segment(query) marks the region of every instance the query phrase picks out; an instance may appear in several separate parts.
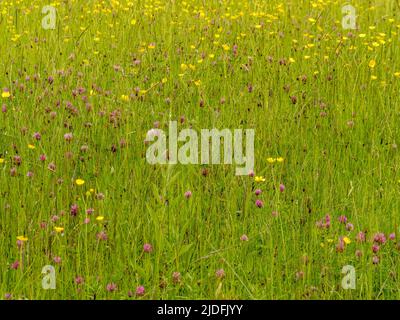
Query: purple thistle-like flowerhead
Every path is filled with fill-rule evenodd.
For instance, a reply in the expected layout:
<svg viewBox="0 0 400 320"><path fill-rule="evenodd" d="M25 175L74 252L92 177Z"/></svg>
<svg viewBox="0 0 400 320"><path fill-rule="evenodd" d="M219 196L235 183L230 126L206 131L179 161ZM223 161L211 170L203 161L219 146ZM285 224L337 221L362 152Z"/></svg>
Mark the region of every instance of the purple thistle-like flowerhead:
<svg viewBox="0 0 400 320"><path fill-rule="evenodd" d="M395 233L391 233L389 236L390 241L391 240L395 240L396 236L395 237Z"/></svg>
<svg viewBox="0 0 400 320"><path fill-rule="evenodd" d="M188 199L192 196L192 192L189 190L185 192L184 196Z"/></svg>
<svg viewBox="0 0 400 320"><path fill-rule="evenodd" d="M372 249L373 253L377 253L380 249L380 246L376 244L373 244Z"/></svg>
<svg viewBox="0 0 400 320"><path fill-rule="evenodd" d="M147 243L143 245L143 251L147 253L148 253L152 252L153 248L151 244Z"/></svg>
<svg viewBox="0 0 400 320"><path fill-rule="evenodd" d="M341 217L340 215L338 219L339 221L339 222L344 224L347 223L347 217L345 215L341 215Z"/></svg>
<svg viewBox="0 0 400 320"><path fill-rule="evenodd" d="M352 223L347 223L346 225L346 229L347 231L351 231L354 230L354 227Z"/></svg>
<svg viewBox="0 0 400 320"><path fill-rule="evenodd" d="M33 138L37 140L37 141L41 140L41 134L39 132L35 132L33 135Z"/></svg>
<svg viewBox="0 0 400 320"><path fill-rule="evenodd" d="M256 189L255 191L255 195L258 196L262 193L262 190L260 189Z"/></svg>
<svg viewBox="0 0 400 320"><path fill-rule="evenodd" d="M280 192L284 192L285 190L285 186L282 184L280 184L279 189Z"/></svg>
<svg viewBox="0 0 400 320"><path fill-rule="evenodd" d="M137 296L143 296L145 294L145 290L144 286L139 286L136 288L136 292L135 292Z"/></svg>
<svg viewBox="0 0 400 320"><path fill-rule="evenodd" d="M240 238L241 241L248 241L249 239L247 235L245 234L243 234Z"/></svg>
<svg viewBox="0 0 400 320"><path fill-rule="evenodd" d="M106 290L109 292L113 292L117 290L117 285L114 283L110 283L106 285Z"/></svg>
<svg viewBox="0 0 400 320"><path fill-rule="evenodd" d="M372 261L374 265L379 264L380 260L378 256L374 255L376 256L373 256Z"/></svg>
<svg viewBox="0 0 400 320"><path fill-rule="evenodd" d="M366 236L364 232L361 231L357 234L356 239L359 243L360 241L360 243L365 242L366 238Z"/></svg>
<svg viewBox="0 0 400 320"><path fill-rule="evenodd" d="M78 212L78 208L79 209L77 204L73 204L72 206L71 204L70 212L72 216L76 216Z"/></svg>
<svg viewBox="0 0 400 320"><path fill-rule="evenodd" d="M255 204L258 208L262 208L263 206L264 205L262 200L257 199L255 203Z"/></svg>
<svg viewBox="0 0 400 320"><path fill-rule="evenodd" d="M378 233L374 235L374 242L381 244L384 244L386 242L386 238L384 234L385 233Z"/></svg>
<svg viewBox="0 0 400 320"><path fill-rule="evenodd" d="M67 133L63 135L65 136L64 137L65 141L69 142L72 141L73 137L73 134L71 133Z"/></svg>

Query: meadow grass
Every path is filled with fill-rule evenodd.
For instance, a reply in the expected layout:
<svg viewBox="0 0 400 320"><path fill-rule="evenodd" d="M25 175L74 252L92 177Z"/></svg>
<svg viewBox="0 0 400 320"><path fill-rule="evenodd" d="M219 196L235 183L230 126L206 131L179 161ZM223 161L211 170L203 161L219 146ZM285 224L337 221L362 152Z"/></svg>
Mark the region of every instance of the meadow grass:
<svg viewBox="0 0 400 320"><path fill-rule="evenodd" d="M0 121L0 298L17 299L399 299L399 157L398 153L400 68L400 5L394 0L369 1L353 0L357 15L357 30L344 30L342 24L344 1L178 0L62 1L13 0L0 2L0 87L2 91ZM156 125L167 132L170 119L179 121L179 129L255 129L255 176L266 179L258 182L251 176L235 176L235 165L150 165L146 160L146 133ZM55 30L42 28L42 6L53 5L57 10ZM342 267L352 264L356 272L356 289L342 289ZM43 266L55 266L56 290L42 289ZM259 209L255 203L258 199L264 203ZM325 216L332 220L327 227Z"/></svg>

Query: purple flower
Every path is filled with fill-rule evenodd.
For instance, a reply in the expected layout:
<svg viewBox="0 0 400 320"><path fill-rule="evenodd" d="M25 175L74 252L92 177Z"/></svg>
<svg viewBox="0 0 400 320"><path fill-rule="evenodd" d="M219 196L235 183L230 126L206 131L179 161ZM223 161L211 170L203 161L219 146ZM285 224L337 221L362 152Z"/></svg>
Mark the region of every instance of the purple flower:
<svg viewBox="0 0 400 320"><path fill-rule="evenodd" d="M263 203L261 200L257 199L255 203L258 208L262 208L264 204Z"/></svg>
<svg viewBox="0 0 400 320"><path fill-rule="evenodd" d="M245 234L243 234L240 238L241 241L248 241L249 239L247 235Z"/></svg>
<svg viewBox="0 0 400 320"><path fill-rule="evenodd" d="M256 191L255 189L255 195L258 196L262 193L262 190L261 189L257 189Z"/></svg>
<svg viewBox="0 0 400 320"><path fill-rule="evenodd" d="M143 248L144 252L148 253L152 252L153 249L151 244L147 243L143 245Z"/></svg>
<svg viewBox="0 0 400 320"><path fill-rule="evenodd" d="M78 212L78 208L79 209L77 204L73 204L70 209L70 212L72 216L76 216Z"/></svg>
<svg viewBox="0 0 400 320"><path fill-rule="evenodd" d="M19 268L20 264L21 263L17 260L11 264L11 269L17 270Z"/></svg>
<svg viewBox="0 0 400 320"><path fill-rule="evenodd" d="M384 234L385 233L378 233L374 235L374 237L373 241L378 243L380 244L384 244L386 242L386 238Z"/></svg>
<svg viewBox="0 0 400 320"><path fill-rule="evenodd" d="M72 141L73 137L73 134L71 133L67 133L63 135L65 136L64 137L65 141L69 142Z"/></svg>
<svg viewBox="0 0 400 320"><path fill-rule="evenodd" d="M395 233L391 233L389 236L390 241L391 240L395 240L396 236L395 237Z"/></svg>
<svg viewBox="0 0 400 320"><path fill-rule="evenodd" d="M136 295L139 296L143 296L145 294L145 290L144 286L138 286L136 289Z"/></svg>
<svg viewBox="0 0 400 320"><path fill-rule="evenodd" d="M361 231L357 234L356 239L357 241L361 243L364 242L365 242L366 237L364 232Z"/></svg>
<svg viewBox="0 0 400 320"><path fill-rule="evenodd" d="M377 253L380 249L379 245L375 244L373 244L372 249L373 253Z"/></svg>
<svg viewBox="0 0 400 320"><path fill-rule="evenodd" d="M33 135L33 138L37 140L37 141L41 140L41 134L39 132L35 132Z"/></svg>
<svg viewBox="0 0 400 320"><path fill-rule="evenodd" d="M347 221L347 217L343 215L341 215L338 220L340 221L338 222L345 224Z"/></svg>
<svg viewBox="0 0 400 320"><path fill-rule="evenodd" d="M354 228L353 224L349 223L347 223L346 226L346 230L348 231L352 231Z"/></svg>
<svg viewBox="0 0 400 320"><path fill-rule="evenodd" d="M54 263L59 264L60 264L62 260L61 257L57 256L56 255L53 259Z"/></svg>
<svg viewBox="0 0 400 320"><path fill-rule="evenodd" d="M180 282L181 280L181 276L180 272L173 272L172 277L173 283L175 283L175 284Z"/></svg>
<svg viewBox="0 0 400 320"><path fill-rule="evenodd" d="M113 291L117 290L117 285L114 283L110 283L106 285L106 290L109 292L115 292Z"/></svg>
<svg viewBox="0 0 400 320"><path fill-rule="evenodd" d="M374 265L378 264L380 261L379 257L377 256L373 256L372 261Z"/></svg>
<svg viewBox="0 0 400 320"><path fill-rule="evenodd" d="M192 192L189 190L185 192L184 196L188 199L192 196Z"/></svg>
<svg viewBox="0 0 400 320"><path fill-rule="evenodd" d="M84 278L80 276L77 276L75 279L75 283L78 285L83 284L84 282Z"/></svg>
<svg viewBox="0 0 400 320"><path fill-rule="evenodd" d="M221 279L225 277L225 273L224 269L218 269L215 274L217 278Z"/></svg>
<svg viewBox="0 0 400 320"><path fill-rule="evenodd" d="M279 188L280 192L284 192L285 190L285 186L282 184L280 184Z"/></svg>

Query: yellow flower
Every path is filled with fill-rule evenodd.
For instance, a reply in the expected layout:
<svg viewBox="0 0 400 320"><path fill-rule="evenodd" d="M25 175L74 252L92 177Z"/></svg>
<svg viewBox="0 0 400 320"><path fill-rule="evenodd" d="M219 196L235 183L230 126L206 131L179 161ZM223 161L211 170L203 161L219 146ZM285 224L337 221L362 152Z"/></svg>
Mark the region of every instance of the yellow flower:
<svg viewBox="0 0 400 320"><path fill-rule="evenodd" d="M351 241L346 235L343 239L343 242L347 245L351 243Z"/></svg>
<svg viewBox="0 0 400 320"><path fill-rule="evenodd" d="M5 163L5 159L1 158L0 159L0 164L1 164Z"/></svg>
<svg viewBox="0 0 400 320"><path fill-rule="evenodd" d="M54 227L54 230L58 233L62 233L64 230L64 228L62 227Z"/></svg>
<svg viewBox="0 0 400 320"><path fill-rule="evenodd" d="M155 44L152 43L148 45L148 48L151 49L155 49Z"/></svg>
<svg viewBox="0 0 400 320"><path fill-rule="evenodd" d="M373 75L371 75L371 80L377 80L377 76Z"/></svg>
<svg viewBox="0 0 400 320"><path fill-rule="evenodd" d="M97 219L95 220L99 221L103 221L104 220L104 216L99 216L95 218Z"/></svg>
<svg viewBox="0 0 400 320"><path fill-rule="evenodd" d="M129 101L129 96L127 95L121 95L121 100L127 102Z"/></svg>
<svg viewBox="0 0 400 320"><path fill-rule="evenodd" d="M274 163L277 159L270 157L266 159L268 160L267 161L270 163Z"/></svg>
<svg viewBox="0 0 400 320"><path fill-rule="evenodd" d="M7 91L3 91L2 94L2 98L9 98L11 94L9 94L11 93Z"/></svg>
<svg viewBox="0 0 400 320"><path fill-rule="evenodd" d="M226 44L223 44L222 47L225 51L227 51L231 48Z"/></svg>
<svg viewBox="0 0 400 320"><path fill-rule="evenodd" d="M394 72L394 76L398 78L400 78L400 72L396 72L395 74Z"/></svg>
<svg viewBox="0 0 400 320"><path fill-rule="evenodd" d="M196 80L198 81L194 81L194 82L196 86L200 86L201 84L201 80Z"/></svg>
<svg viewBox="0 0 400 320"><path fill-rule="evenodd" d="M76 179L75 183L79 186L81 186L86 182L82 179Z"/></svg>
<svg viewBox="0 0 400 320"><path fill-rule="evenodd" d="M289 59L290 64L291 63L295 63L295 59L291 57Z"/></svg>
<svg viewBox="0 0 400 320"><path fill-rule="evenodd" d="M28 241L28 238L22 235L21 236L17 236L17 240L24 242Z"/></svg>
<svg viewBox="0 0 400 320"><path fill-rule="evenodd" d="M212 59L216 56L214 54L210 54L207 56L211 59Z"/></svg>
<svg viewBox="0 0 400 320"><path fill-rule="evenodd" d="M31 149L35 149L35 146L31 144L28 144L28 148Z"/></svg>
<svg viewBox="0 0 400 320"><path fill-rule="evenodd" d="M371 61L370 59L369 66L371 69L375 68L376 64L376 61L372 59Z"/></svg>
<svg viewBox="0 0 400 320"><path fill-rule="evenodd" d="M132 19L130 23L132 24L130 25L136 25L137 22L136 19Z"/></svg>
<svg viewBox="0 0 400 320"><path fill-rule="evenodd" d="M328 244L329 243L331 243L335 240L331 239L327 239Z"/></svg>
<svg viewBox="0 0 400 320"><path fill-rule="evenodd" d="M256 181L254 182L264 182L266 179L262 176L255 176L254 180Z"/></svg>
<svg viewBox="0 0 400 320"><path fill-rule="evenodd" d="M283 157L280 157L276 158L276 161L281 163L282 161L283 163L284 159Z"/></svg>
<svg viewBox="0 0 400 320"><path fill-rule="evenodd" d="M166 78L164 78L160 81L164 84L169 80Z"/></svg>

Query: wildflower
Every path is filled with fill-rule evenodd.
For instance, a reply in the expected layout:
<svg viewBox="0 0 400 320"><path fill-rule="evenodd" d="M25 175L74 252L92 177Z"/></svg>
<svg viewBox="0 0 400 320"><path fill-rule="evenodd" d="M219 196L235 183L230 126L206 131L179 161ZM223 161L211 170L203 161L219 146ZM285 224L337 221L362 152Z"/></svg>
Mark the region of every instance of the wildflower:
<svg viewBox="0 0 400 320"><path fill-rule="evenodd" d="M70 212L72 216L76 216L78 212L78 208L79 209L77 204L73 204L72 206L71 204Z"/></svg>
<svg viewBox="0 0 400 320"><path fill-rule="evenodd" d="M270 163L274 163L277 159L270 157L266 159L268 160L267 161Z"/></svg>
<svg viewBox="0 0 400 320"><path fill-rule="evenodd" d="M379 264L380 260L378 256L373 256L372 261L374 265Z"/></svg>
<svg viewBox="0 0 400 320"><path fill-rule="evenodd" d="M0 164L1 164L5 163L5 159L1 158L0 159Z"/></svg>
<svg viewBox="0 0 400 320"><path fill-rule="evenodd" d="M255 191L255 195L258 196L262 193L262 190L260 189L256 189Z"/></svg>
<svg viewBox="0 0 400 320"><path fill-rule="evenodd" d="M245 234L243 234L240 238L241 241L248 241L249 239L247 235Z"/></svg>
<svg viewBox="0 0 400 320"><path fill-rule="evenodd" d="M384 234L382 233L378 233L374 235L374 237L373 241L380 244L384 244L386 242L386 238Z"/></svg>
<svg viewBox="0 0 400 320"><path fill-rule="evenodd" d="M255 176L254 180L256 181L254 182L265 182L266 179L262 176Z"/></svg>
<svg viewBox="0 0 400 320"><path fill-rule="evenodd" d="M17 239L18 240L22 242L24 242L28 241L28 238L22 235L20 236L18 236Z"/></svg>
<svg viewBox="0 0 400 320"><path fill-rule="evenodd" d="M347 223L346 226L346 230L348 231L352 231L354 228L353 224L349 223Z"/></svg>
<svg viewBox="0 0 400 320"><path fill-rule="evenodd" d="M46 155L42 154L39 156L39 160L43 162L46 161Z"/></svg>
<svg viewBox="0 0 400 320"><path fill-rule="evenodd" d="M12 268L10 269L17 270L19 268L20 264L20 263L17 259L16 261L12 263L10 267Z"/></svg>
<svg viewBox="0 0 400 320"><path fill-rule="evenodd" d="M358 258L362 257L362 251L358 250L357 249L355 253L356 257L358 257Z"/></svg>
<svg viewBox="0 0 400 320"><path fill-rule="evenodd" d="M3 90L2 94L2 98L9 98L11 94L10 93L9 91L5 91Z"/></svg>
<svg viewBox="0 0 400 320"><path fill-rule="evenodd" d="M152 251L153 249L151 244L147 243L143 245L143 251L147 253L153 252Z"/></svg>
<svg viewBox="0 0 400 320"><path fill-rule="evenodd" d="M63 135L65 136L64 137L65 141L69 142L72 141L73 137L73 134L71 133L67 133Z"/></svg>
<svg viewBox="0 0 400 320"><path fill-rule="evenodd" d="M376 64L376 61L372 59L373 60L370 60L368 65L370 69L371 67L371 69L375 68Z"/></svg>
<svg viewBox="0 0 400 320"><path fill-rule="evenodd" d="M61 257L57 256L56 255L53 259L54 263L59 264L60 264L62 260Z"/></svg>
<svg viewBox="0 0 400 320"><path fill-rule="evenodd" d="M345 224L347 221L347 217L343 215L339 216L339 219L338 219L340 223L341 223Z"/></svg>
<svg viewBox="0 0 400 320"><path fill-rule="evenodd" d="M41 140L41 134L39 132L35 132L33 135L33 138L37 140L37 141Z"/></svg>
<svg viewBox="0 0 400 320"><path fill-rule="evenodd" d="M364 232L360 231L357 235L356 238L358 242L365 242L366 237Z"/></svg>
<svg viewBox="0 0 400 320"><path fill-rule="evenodd" d="M100 240L104 241L108 240L108 237L106 233L104 232L106 231L102 231L100 232L99 232L96 236L98 240Z"/></svg>
<svg viewBox="0 0 400 320"><path fill-rule="evenodd" d="M75 279L75 283L78 285L80 285L84 283L84 278L81 276L77 276Z"/></svg>
<svg viewBox="0 0 400 320"><path fill-rule="evenodd" d="M28 144L28 148L32 150L36 148L35 147L33 144Z"/></svg>
<svg viewBox="0 0 400 320"><path fill-rule="evenodd" d="M225 51L229 51L230 49L229 45L225 44L223 44L222 47Z"/></svg>
<svg viewBox="0 0 400 320"><path fill-rule="evenodd" d="M396 238L395 233L391 233L389 236L390 241L391 240L395 240L395 236Z"/></svg>
<svg viewBox="0 0 400 320"><path fill-rule="evenodd" d="M350 237L349 239L346 235L345 237L342 238L344 239L342 239L345 244L347 245L351 243Z"/></svg>
<svg viewBox="0 0 400 320"><path fill-rule="evenodd" d="M180 272L173 272L172 277L173 284L174 282L175 284L180 282L181 280L181 276Z"/></svg>
<svg viewBox="0 0 400 320"><path fill-rule="evenodd" d="M56 169L56 165L52 162L48 165L48 169L51 171L55 171Z"/></svg>
<svg viewBox="0 0 400 320"><path fill-rule="evenodd" d="M145 294L145 290L144 286L139 286L136 288L136 292L135 292L137 296L143 296Z"/></svg>
<svg viewBox="0 0 400 320"><path fill-rule="evenodd" d="M284 159L283 157L279 157L275 159L277 160L276 161L281 163L285 160Z"/></svg>
<svg viewBox="0 0 400 320"><path fill-rule="evenodd" d="M185 198L189 199L192 195L192 193L189 189L188 191L186 191L184 195L185 197Z"/></svg>
<svg viewBox="0 0 400 320"><path fill-rule="evenodd" d="M380 249L380 246L376 244L373 244L372 249L373 253L377 253Z"/></svg>
<svg viewBox="0 0 400 320"><path fill-rule="evenodd" d="M64 228L62 227L54 227L54 229L56 233L60 233L64 232Z"/></svg>
<svg viewBox="0 0 400 320"><path fill-rule="evenodd" d="M279 189L281 193L285 191L285 186L282 184L280 184Z"/></svg>
<svg viewBox="0 0 400 320"><path fill-rule="evenodd" d="M215 273L216 277L220 279L224 278L225 277L225 273L224 269L218 269Z"/></svg>
<svg viewBox="0 0 400 320"><path fill-rule="evenodd" d="M104 220L104 216L99 216L95 218L97 219L95 220L99 221L103 221Z"/></svg>
<svg viewBox="0 0 400 320"><path fill-rule="evenodd" d="M117 285L114 283L110 283L106 285L106 290L109 292L115 292L113 291L117 290Z"/></svg>
<svg viewBox="0 0 400 320"><path fill-rule="evenodd" d="M258 208L262 208L264 204L263 203L261 200L257 199L255 203Z"/></svg>
<svg viewBox="0 0 400 320"><path fill-rule="evenodd" d="M86 182L82 179L76 179L75 183L79 186L81 186Z"/></svg>

